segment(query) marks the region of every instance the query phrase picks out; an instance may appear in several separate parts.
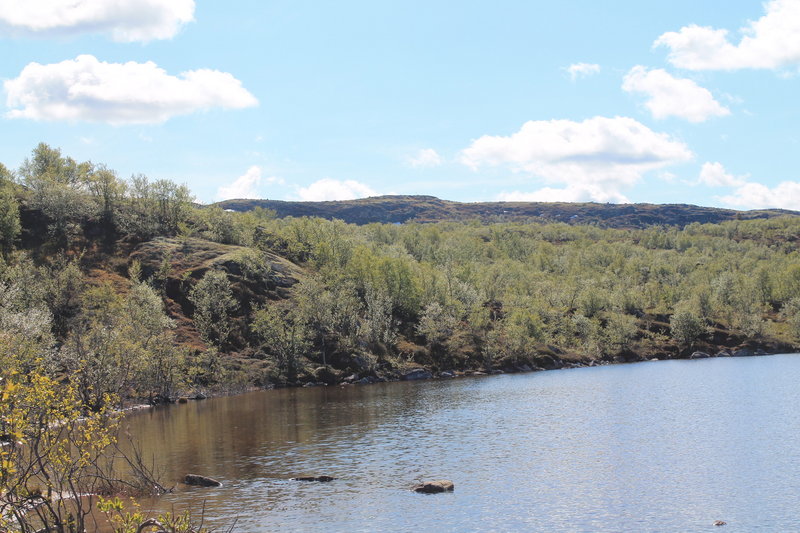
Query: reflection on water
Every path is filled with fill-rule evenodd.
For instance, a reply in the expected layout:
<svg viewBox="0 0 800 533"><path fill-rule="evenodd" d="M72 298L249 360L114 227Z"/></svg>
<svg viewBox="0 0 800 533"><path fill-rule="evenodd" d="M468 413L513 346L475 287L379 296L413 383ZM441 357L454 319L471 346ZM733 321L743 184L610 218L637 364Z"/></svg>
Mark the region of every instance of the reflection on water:
<svg viewBox="0 0 800 533"><path fill-rule="evenodd" d="M412 531L424 528L446 531L703 531L719 518L728 522L727 531L800 531L795 508L800 492L800 450L795 442L800 430L800 357L787 356L662 362L417 383L390 383L359 387L267 391L149 410L129 417L126 423L164 470L164 479L176 482L189 472L207 475L223 481L222 488L206 489L178 486L178 491L157 503L160 508L205 508L206 522L221 525L237 519L236 531L326 530L331 531ZM418 495L407 489L417 481L442 478L454 480L456 489L451 495ZM330 483L291 482L290 477L323 474L338 478Z"/></svg>

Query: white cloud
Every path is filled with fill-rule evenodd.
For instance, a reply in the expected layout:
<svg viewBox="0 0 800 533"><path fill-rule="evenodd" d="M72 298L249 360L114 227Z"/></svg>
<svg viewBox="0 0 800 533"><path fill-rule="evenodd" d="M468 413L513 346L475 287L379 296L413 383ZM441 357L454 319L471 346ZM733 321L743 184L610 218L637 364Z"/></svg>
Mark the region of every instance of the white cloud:
<svg viewBox="0 0 800 533"><path fill-rule="evenodd" d="M564 67L564 69L570 76L571 80L575 81L576 79L590 76L599 73L601 69L600 65L580 62Z"/></svg>
<svg viewBox="0 0 800 533"><path fill-rule="evenodd" d="M45 37L74 35L84 33L109 34L113 40L121 42L148 41L174 37L183 25L192 21L195 7L195 0L0 0L0 34L41 36Z"/></svg>
<svg viewBox="0 0 800 533"><path fill-rule="evenodd" d="M785 181L772 188L759 183L746 183L735 190L732 194L719 198L723 202L732 206L746 208L777 208L795 210L800 210L800 182Z"/></svg>
<svg viewBox="0 0 800 533"><path fill-rule="evenodd" d="M664 33L655 41L654 46L665 46L670 49L668 60L675 66L692 70L734 70L746 68L761 69L775 69L800 62L800 0L771 0L765 4L766 14L739 31L744 35L736 45L729 40L728 30L690 25L682 28L678 31Z"/></svg>
<svg viewBox="0 0 800 533"><path fill-rule="evenodd" d="M377 192L365 184L352 180L347 180L341 181L328 178L324 178L317 181L306 187L298 189L298 194L301 200L306 201L321 201L348 200L373 196L378 196Z"/></svg>
<svg viewBox="0 0 800 533"><path fill-rule="evenodd" d="M546 182L564 184L571 195L580 193L597 201L604 201L608 198L624 198L619 189L636 184L646 172L689 160L694 156L685 144L665 134L655 132L633 119L626 117L595 117L579 122L566 120L532 121L525 123L519 131L509 136L482 136L461 152L461 162L476 170L484 167L499 166L508 167L513 171L543 178Z"/></svg>
<svg viewBox="0 0 800 533"><path fill-rule="evenodd" d="M625 196L618 191L611 190L595 186L583 185L578 186L570 186L563 188L553 188L547 187L531 192L524 192L516 191L508 193L501 193L497 196L499 201L510 202L589 202L612 203L628 203L629 201Z"/></svg>
<svg viewBox="0 0 800 533"><path fill-rule="evenodd" d="M239 177L230 184L219 187L216 195L218 200L235 199L260 198L262 197L258 192L258 187L264 184L286 184L283 178L272 176L264 178L262 175L262 170L259 166L253 165L243 175Z"/></svg>
<svg viewBox="0 0 800 533"><path fill-rule="evenodd" d="M654 118L661 119L672 116L682 118L695 123L704 121L712 117L729 115L730 111L715 100L710 91L698 85L692 80L684 78L676 78L662 69L647 70L644 66L634 66L624 78L622 89L628 92L642 93L648 96L645 106L651 113Z"/></svg>
<svg viewBox="0 0 800 533"><path fill-rule="evenodd" d="M743 176L735 176L726 172L723 165L718 162L707 162L702 165L699 177L700 183L714 187L738 187L743 185L747 182Z"/></svg>
<svg viewBox="0 0 800 533"><path fill-rule="evenodd" d="M408 163L411 167L416 168L434 167L439 166L443 163L441 156L433 149L421 149L414 155L408 157Z"/></svg>
<svg viewBox="0 0 800 533"><path fill-rule="evenodd" d="M212 108L238 109L258 105L258 100L242 86L241 82L228 73L206 69L192 70L173 77L152 62L106 63L90 55L80 55L76 59L45 65L30 62L17 77L4 82L7 98L7 106L12 109L5 115L10 118L99 122L125 124L161 123L174 116Z"/></svg>

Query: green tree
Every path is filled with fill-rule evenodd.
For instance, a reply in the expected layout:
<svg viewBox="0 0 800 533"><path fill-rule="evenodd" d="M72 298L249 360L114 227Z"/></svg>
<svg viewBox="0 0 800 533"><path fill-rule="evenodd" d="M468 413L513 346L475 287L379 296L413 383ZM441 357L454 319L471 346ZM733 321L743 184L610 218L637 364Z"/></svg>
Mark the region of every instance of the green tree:
<svg viewBox="0 0 800 533"><path fill-rule="evenodd" d="M20 233L21 229L19 214L19 206L14 194L10 186L0 183L0 252L5 257L13 249L15 241Z"/></svg>
<svg viewBox="0 0 800 533"><path fill-rule="evenodd" d="M238 304L234 297L231 285L225 272L216 270L211 270L204 275L190 291L189 297L195 308L193 316L194 322L204 341L216 347L222 347L227 343L232 331L232 313L238 308Z"/></svg>
<svg viewBox="0 0 800 533"><path fill-rule="evenodd" d="M678 342L681 347L690 347L705 331L704 323L701 317L688 310L679 310L674 313L670 319L670 330L672 338Z"/></svg>
<svg viewBox="0 0 800 533"><path fill-rule="evenodd" d="M279 368L288 381L292 381L296 378L302 358L310 348L310 333L304 316L293 309L283 311L275 306L267 305L256 310L251 327L268 351L274 355Z"/></svg>

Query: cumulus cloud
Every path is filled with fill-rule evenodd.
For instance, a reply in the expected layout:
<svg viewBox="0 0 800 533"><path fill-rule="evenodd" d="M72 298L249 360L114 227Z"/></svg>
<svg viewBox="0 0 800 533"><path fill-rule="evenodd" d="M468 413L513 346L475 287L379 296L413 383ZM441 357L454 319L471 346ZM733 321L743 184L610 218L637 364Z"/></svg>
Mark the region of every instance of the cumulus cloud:
<svg viewBox="0 0 800 533"><path fill-rule="evenodd" d="M264 184L284 184L285 182L282 178L271 176L266 178L262 176L262 170L259 166L253 165L246 172L231 183L219 187L216 195L218 200L236 199L259 198L263 197L258 192L258 187Z"/></svg>
<svg viewBox="0 0 800 533"><path fill-rule="evenodd" d="M572 81L574 81L579 78L584 78L599 73L601 69L600 65L581 62L564 67L564 69L569 75Z"/></svg>
<svg viewBox="0 0 800 533"><path fill-rule="evenodd" d="M436 150L428 148L430 149L420 149L415 155L408 157L408 163L411 167L416 168L436 167L441 165L443 161L441 157Z"/></svg>
<svg viewBox="0 0 800 533"><path fill-rule="evenodd" d="M714 187L736 187L744 185L746 181L744 177L740 176L735 176L727 172L722 164L718 162L707 162L702 165L699 177L700 183Z"/></svg>
<svg viewBox="0 0 800 533"><path fill-rule="evenodd" d="M307 187L298 188L298 195L302 201L321 201L348 200L373 196L377 196L379 194L367 185L353 180L347 180L341 181L328 178L323 178L311 184Z"/></svg>
<svg viewBox="0 0 800 533"><path fill-rule="evenodd" d="M737 44L730 41L728 30L691 25L682 28L678 31L664 33L655 41L654 46L664 46L670 49L668 60L677 67L693 70L734 70L747 68L758 69L774 69L800 62L800 0L771 0L765 4L766 14L740 30L743 35Z"/></svg>
<svg viewBox="0 0 800 533"><path fill-rule="evenodd" d="M174 116L213 108L240 109L258 105L257 99L242 86L241 82L228 73L207 69L191 70L174 77L152 62L106 63L90 55L80 55L76 59L44 65L35 62L28 64L16 78L4 82L7 98L6 103L11 110L5 115L10 118L24 118L37 120L106 122L113 124L130 124L161 123Z"/></svg>
<svg viewBox="0 0 800 533"><path fill-rule="evenodd" d="M147 41L170 38L177 34L181 27L194 19L195 0L73 0L66 2L62 0L0 0L0 35L24 35L48 37L74 35L84 33L109 34L113 40L120 42Z"/></svg>
<svg viewBox="0 0 800 533"><path fill-rule="evenodd" d="M726 204L731 206L745 208L778 208L794 210L800 210L800 182L785 181L772 188L759 183L746 183L737 188L732 194L721 197L720 200Z"/></svg>
<svg viewBox="0 0 800 533"><path fill-rule="evenodd" d="M609 198L621 198L620 188L631 186L640 180L646 172L689 160L694 156L685 144L665 134L655 132L633 119L626 117L595 117L579 122L566 120L532 121L525 123L519 131L509 136L482 136L461 152L461 162L476 170L485 167L507 167L513 171L543 178L546 182L565 184L572 195L579 191L597 201L605 201Z"/></svg>
<svg viewBox="0 0 800 533"><path fill-rule="evenodd" d="M524 192L516 191L508 193L504 192L498 195L498 200L506 202L590 202L613 203L628 203L629 201L623 194L618 191L606 189L601 187L588 185L581 185L562 188L555 188L545 187L532 192Z"/></svg>
<svg viewBox="0 0 800 533"><path fill-rule="evenodd" d="M654 118L661 119L672 116L685 119L695 123L705 121L712 117L729 115L731 111L715 100L710 91L698 85L692 80L684 78L676 78L662 69L647 70L644 66L634 66L624 78L622 88L628 93L641 93L648 96L645 106L651 113Z"/></svg>

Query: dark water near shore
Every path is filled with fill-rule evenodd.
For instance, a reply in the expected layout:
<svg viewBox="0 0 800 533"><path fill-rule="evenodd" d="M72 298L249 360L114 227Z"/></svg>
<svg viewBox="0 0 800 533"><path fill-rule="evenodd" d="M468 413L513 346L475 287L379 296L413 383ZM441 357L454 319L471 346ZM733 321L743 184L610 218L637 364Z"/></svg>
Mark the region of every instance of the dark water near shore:
<svg viewBox="0 0 800 533"><path fill-rule="evenodd" d="M130 416L125 423L165 469L164 480L177 480L190 471L223 480L223 488L204 489L178 486L178 492L159 501L160 508L205 508L206 524L223 525L237 519L236 531L673 531L677 532L715 530L713 520L727 520L725 531L800 531L800 355L669 361L441 381L382 384L360 387L267 391L152 410ZM453 494L421 495L407 490L415 481L450 478L457 486ZM290 482L288 477L321 474L338 477L331 483Z"/></svg>

